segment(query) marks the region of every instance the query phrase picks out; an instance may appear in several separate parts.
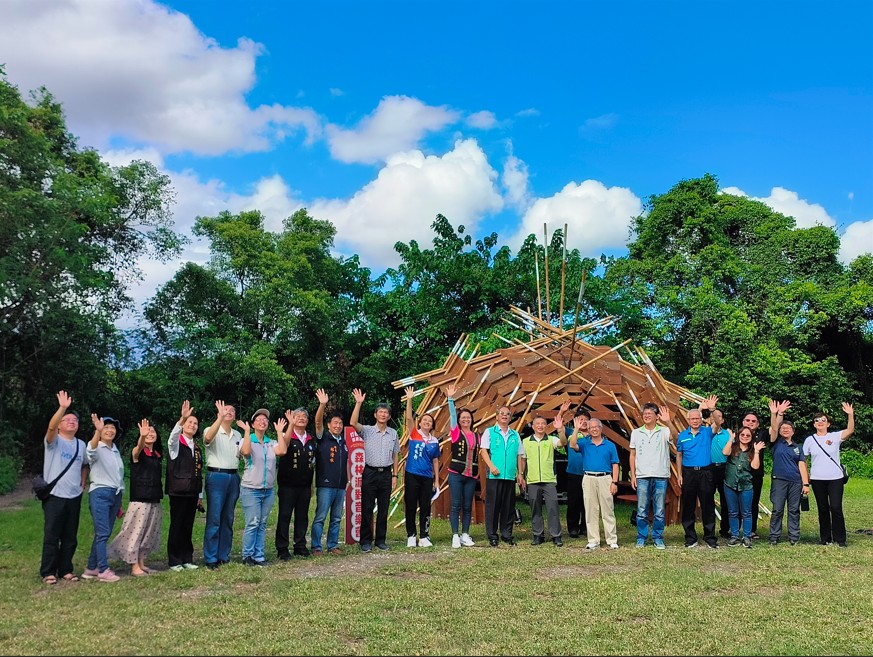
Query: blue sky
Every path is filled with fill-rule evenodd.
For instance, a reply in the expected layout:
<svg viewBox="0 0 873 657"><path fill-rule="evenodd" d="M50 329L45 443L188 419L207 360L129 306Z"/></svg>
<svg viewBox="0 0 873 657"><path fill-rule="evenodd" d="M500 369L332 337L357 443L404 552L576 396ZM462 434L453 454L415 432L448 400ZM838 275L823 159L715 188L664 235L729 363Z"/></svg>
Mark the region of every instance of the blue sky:
<svg viewBox="0 0 873 657"><path fill-rule="evenodd" d="M799 225L826 224L843 234L843 260L873 249L873 2L753 2L322 2L318 3L120 0L6 1L0 33L0 55L9 79L24 91L44 84L64 103L71 129L114 164L145 156L169 174L177 191L176 227L187 233L196 216L259 207L273 228L300 206L337 225L337 254L357 253L377 272L397 262L391 247L396 240L428 240L436 211L482 235L495 230L513 247L547 220L550 232L569 223L569 244L589 255L623 252L630 217L640 212L648 195L664 193L679 180L714 173L726 191L746 194L796 218ZM175 270L144 259L145 281L132 291L139 303ZM204 262L205 246L194 242L183 258Z"/></svg>

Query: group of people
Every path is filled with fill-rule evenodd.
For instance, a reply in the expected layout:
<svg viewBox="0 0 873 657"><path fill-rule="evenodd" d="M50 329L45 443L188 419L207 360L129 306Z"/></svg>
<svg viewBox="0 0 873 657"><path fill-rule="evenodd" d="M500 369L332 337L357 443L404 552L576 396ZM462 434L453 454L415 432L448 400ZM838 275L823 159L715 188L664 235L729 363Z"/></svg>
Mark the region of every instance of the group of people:
<svg viewBox="0 0 873 657"><path fill-rule="evenodd" d="M218 400L214 422L203 430L203 449L197 439L200 423L187 399L163 449L157 429L145 418L138 425L139 437L130 454L129 505L124 512L125 462L116 445L122 429L117 419L90 415L95 433L87 444L77 438L80 418L65 390L58 393L58 409L50 419L44 441L44 479L52 484L51 494L43 501L44 537L40 574L46 584L80 579L73 571L82 494L87 481L94 536L83 578L111 582L120 580L109 566L110 557L129 563L133 577L151 573L144 560L160 545L163 495L169 496L168 566L173 572L196 568L192 537L195 518L206 498L203 561L212 570L230 561L236 504L240 500L245 520L242 542L243 564L265 566L266 525L277 496L279 505L274 547L280 560L339 552L339 531L351 469L343 415L328 411L329 396L319 388L313 435L308 433L309 415L305 407L289 411L272 423L276 438L269 436L270 410L259 408L248 421L238 420L235 407ZM795 425L784 417L791 403L770 401L770 431L760 428L758 416L749 412L736 435L726 427L714 395L688 412L688 428L677 435L673 470L669 411L649 402L642 407L643 423L630 436L630 483L637 493L637 547L645 547L650 535L655 548L664 549L665 501L672 472L680 491L685 547L697 547L696 509L699 505L705 544L717 549L714 494L718 491L722 510L722 534L730 545L752 546L763 471L762 450L772 449L770 545L780 542L787 510L789 543L799 541L800 503L812 487L818 508L821 543L847 546L842 497L845 474L839 460L840 444L854 432L853 406L843 403L849 426L833 432L826 414L815 416L813 433L800 445L794 441ZM619 548L613 502L619 480L619 457L614 443L604 438L602 422L580 407L566 427L567 401L551 420L535 416L525 439L511 426L512 408L498 407L494 424L478 431L472 409L455 407L455 386L445 387L450 418L448 485L453 548L474 546L470 528L480 460L486 469L485 526L488 545L514 544L516 485L525 493L531 508L532 544L563 545L555 463L555 450L567 450L567 527L570 537L586 536L588 550L601 547L601 524L607 548ZM387 550L388 508L400 474L400 441L387 404L377 404L371 425L359 422L366 395L356 388L350 423L364 443L361 495L360 551ZM413 390L407 387L405 420L409 439L403 477L408 547L432 547L429 531L432 499L440 491L441 445L431 413L415 416L412 409ZM308 516L314 482L316 494L316 516L310 528ZM117 517L124 517L120 532L109 542Z"/></svg>

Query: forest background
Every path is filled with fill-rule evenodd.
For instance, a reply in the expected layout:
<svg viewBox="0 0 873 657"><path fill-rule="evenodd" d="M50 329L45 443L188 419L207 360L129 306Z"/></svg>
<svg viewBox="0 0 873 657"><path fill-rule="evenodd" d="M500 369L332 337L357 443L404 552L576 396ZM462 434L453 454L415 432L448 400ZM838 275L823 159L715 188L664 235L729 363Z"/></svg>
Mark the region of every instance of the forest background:
<svg viewBox="0 0 873 657"><path fill-rule="evenodd" d="M633 219L626 256L589 258L567 243L564 316L558 317L564 237L560 225L551 226L548 246L531 234L515 254L493 233L476 238L440 214L433 221L434 246L396 242L401 264L376 276L357 259L333 256L334 225L301 209L286 219L280 233L267 231L258 210L198 218L193 232L208 241L211 257L207 267L188 262L144 304L137 328L121 330L114 321L131 303L127 287L140 276L136 259L147 254L176 258L187 238L174 232L170 214L175 195L168 178L146 161L113 168L93 150L80 148L66 125L61 105L43 88L27 99L0 74L0 494L13 489L22 473L41 468L43 435L60 389L69 391L83 419L81 435L89 435L88 413L112 415L128 429L147 416L167 434L187 398L202 418L212 420L216 398L235 404L243 417L258 408L314 407L314 390L323 386L341 412L351 410L351 388L361 387L372 401L400 402L390 382L440 365L462 332L485 352L502 347L494 332L512 338L512 327L501 320L509 305L538 309L536 266L543 281L547 247L552 321L572 327L579 281L586 278L579 323L614 314L618 321L590 341L611 346L629 338L644 347L664 377L703 394L717 394L730 425L750 409L765 415L767 399L789 399L802 435L815 413L829 412L834 427L846 426L841 401L855 404L857 430L844 460L856 476L873 476L873 255L867 252L845 265L838 260L839 237L831 227L797 228L793 219L749 198L722 193L715 175L678 181L671 189L649 197L642 214Z"/></svg>

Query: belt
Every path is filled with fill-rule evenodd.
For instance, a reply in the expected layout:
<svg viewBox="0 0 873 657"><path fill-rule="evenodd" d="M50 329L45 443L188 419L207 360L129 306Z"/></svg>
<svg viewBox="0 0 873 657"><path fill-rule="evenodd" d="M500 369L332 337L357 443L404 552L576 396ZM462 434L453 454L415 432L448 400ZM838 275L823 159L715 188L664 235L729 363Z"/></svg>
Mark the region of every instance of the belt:
<svg viewBox="0 0 873 657"><path fill-rule="evenodd" d="M712 469L712 465L702 466L692 466L682 465L683 469L686 469L696 471L705 471L710 470Z"/></svg>
<svg viewBox="0 0 873 657"><path fill-rule="evenodd" d="M207 471L216 473L233 474L238 474L238 470L234 468L235 469L221 468L211 467L207 467Z"/></svg>
<svg viewBox="0 0 873 657"><path fill-rule="evenodd" d="M379 467L366 464L364 468L378 472L385 472L393 469L392 465L383 466Z"/></svg>
<svg viewBox="0 0 873 657"><path fill-rule="evenodd" d="M606 472L592 472L586 471L585 470L584 475L589 476L599 477L604 476L608 476L612 473Z"/></svg>
<svg viewBox="0 0 873 657"><path fill-rule="evenodd" d="M710 466L713 468L722 468L726 466L726 463L714 463Z"/></svg>

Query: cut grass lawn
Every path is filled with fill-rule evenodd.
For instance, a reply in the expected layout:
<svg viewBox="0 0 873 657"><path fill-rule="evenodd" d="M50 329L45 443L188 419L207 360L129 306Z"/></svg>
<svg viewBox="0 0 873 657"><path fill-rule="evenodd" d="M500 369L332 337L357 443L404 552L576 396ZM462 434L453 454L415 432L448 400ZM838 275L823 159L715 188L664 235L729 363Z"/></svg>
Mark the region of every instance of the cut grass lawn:
<svg viewBox="0 0 873 657"><path fill-rule="evenodd" d="M0 510L0 651L4 654L452 654L458 655L645 654L869 654L873 641L873 538L854 531L873 526L873 481L854 479L847 485L845 505L849 534L849 549L819 545L816 507L802 514L801 544L768 546L765 535L753 548L683 549L681 526L667 527L668 550L634 549L635 530L629 525L630 506L618 505L620 551L585 551L585 539L565 539L565 547L530 546L529 510L520 502L525 522L516 529L518 547L488 548L481 524L471 530L477 547L452 550L447 521L432 521L433 549L407 549L399 509L389 523L390 552L364 555L354 546L343 546L344 555L278 562L274 560L275 509L268 529L267 554L275 562L265 569L239 565L243 512L238 508L232 563L213 573L205 568L177 573L167 571L165 551L155 553L148 562L162 572L134 579L124 564L113 564L123 579L115 584L89 581L43 585L38 576L42 537L42 512L33 498L8 498ZM81 575L93 536L85 499L75 565ZM201 553L204 519L198 516L195 532L196 555Z"/></svg>

